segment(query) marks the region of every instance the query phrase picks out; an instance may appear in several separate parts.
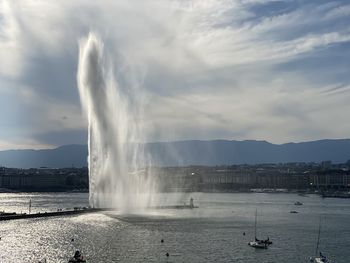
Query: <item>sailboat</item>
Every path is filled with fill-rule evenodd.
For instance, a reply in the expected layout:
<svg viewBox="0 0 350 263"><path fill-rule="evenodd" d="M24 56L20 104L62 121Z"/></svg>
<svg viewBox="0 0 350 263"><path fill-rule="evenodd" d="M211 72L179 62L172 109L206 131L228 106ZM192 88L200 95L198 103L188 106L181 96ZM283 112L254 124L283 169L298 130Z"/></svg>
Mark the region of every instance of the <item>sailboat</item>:
<svg viewBox="0 0 350 263"><path fill-rule="evenodd" d="M261 240L257 239L257 210L256 208L255 215L255 237L254 241L249 242L248 245L255 248L267 249L271 241L267 240Z"/></svg>
<svg viewBox="0 0 350 263"><path fill-rule="evenodd" d="M319 250L320 233L321 231L321 219L320 219L317 242L315 254L317 256L313 257L310 257L310 262L321 263L331 263L331 261L320 251Z"/></svg>

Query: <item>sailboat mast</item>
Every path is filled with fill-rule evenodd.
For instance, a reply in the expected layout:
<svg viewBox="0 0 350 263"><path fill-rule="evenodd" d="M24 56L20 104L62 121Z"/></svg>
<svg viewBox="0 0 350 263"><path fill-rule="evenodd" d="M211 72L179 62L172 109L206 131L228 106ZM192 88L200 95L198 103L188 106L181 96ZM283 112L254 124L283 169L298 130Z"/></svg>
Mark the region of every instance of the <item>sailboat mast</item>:
<svg viewBox="0 0 350 263"><path fill-rule="evenodd" d="M31 213L32 201L30 197L29 204L29 206L28 211L30 215Z"/></svg>
<svg viewBox="0 0 350 263"><path fill-rule="evenodd" d="M256 208L255 215L255 240L257 237L257 210Z"/></svg>
<svg viewBox="0 0 350 263"><path fill-rule="evenodd" d="M317 257L318 253L318 250L320 237L321 223L321 217L320 219L318 232L318 236L316 248L315 254Z"/></svg>

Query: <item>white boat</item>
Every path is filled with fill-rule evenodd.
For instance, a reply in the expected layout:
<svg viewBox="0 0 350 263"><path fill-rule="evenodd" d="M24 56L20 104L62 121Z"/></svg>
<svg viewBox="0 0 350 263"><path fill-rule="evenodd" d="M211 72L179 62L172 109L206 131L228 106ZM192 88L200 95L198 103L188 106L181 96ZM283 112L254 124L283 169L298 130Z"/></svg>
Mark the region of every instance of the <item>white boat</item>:
<svg viewBox="0 0 350 263"><path fill-rule="evenodd" d="M266 249L268 248L269 244L272 244L272 242L268 240L261 240L257 239L257 210L256 208L255 215L255 240L248 243L248 245L255 248Z"/></svg>
<svg viewBox="0 0 350 263"><path fill-rule="evenodd" d="M331 262L327 257L323 256L318 256L320 257L312 257L310 258L310 262L319 263L331 263Z"/></svg>
<svg viewBox="0 0 350 263"><path fill-rule="evenodd" d="M258 241L252 241L247 244L250 246L256 248L266 249L268 248L268 244L264 242Z"/></svg>

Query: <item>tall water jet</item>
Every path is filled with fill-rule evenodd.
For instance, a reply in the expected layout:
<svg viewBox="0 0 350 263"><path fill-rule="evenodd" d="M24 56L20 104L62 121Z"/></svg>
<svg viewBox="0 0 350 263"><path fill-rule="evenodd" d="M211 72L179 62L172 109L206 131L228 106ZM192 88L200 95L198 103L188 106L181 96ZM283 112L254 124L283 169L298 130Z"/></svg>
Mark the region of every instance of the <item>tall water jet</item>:
<svg viewBox="0 0 350 263"><path fill-rule="evenodd" d="M88 158L89 172L89 201L91 207L113 207L125 212L146 207L151 201L155 181L142 170L146 163L142 147L138 144L141 138L139 130L140 125L136 122L139 105L131 104L132 91L127 87L123 87L123 93L114 77L112 64L106 60L103 42L94 34L90 33L87 38L80 42L80 48L77 81L82 106L88 120L88 146L89 154Z"/></svg>

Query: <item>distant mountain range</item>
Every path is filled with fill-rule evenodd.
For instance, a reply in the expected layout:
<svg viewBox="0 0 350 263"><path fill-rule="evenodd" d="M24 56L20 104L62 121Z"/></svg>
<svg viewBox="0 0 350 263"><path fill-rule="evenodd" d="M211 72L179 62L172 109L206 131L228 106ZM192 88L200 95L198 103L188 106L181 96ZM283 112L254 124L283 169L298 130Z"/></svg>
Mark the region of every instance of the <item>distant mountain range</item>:
<svg viewBox="0 0 350 263"><path fill-rule="evenodd" d="M145 143L145 151L152 156L152 165L165 166L206 165L210 166L217 165L246 164L271 163L302 162L319 162L327 160L337 163L343 163L350 159L350 139L338 139L334 140L324 140L296 143L274 144L264 141L247 140L243 141L214 140L210 141L191 140L187 141L165 142ZM14 150L0 151L0 166L23 168L48 167L54 167L58 168L69 167L80 167L87 166L87 159L88 151L86 145L66 145L55 149L35 150Z"/></svg>

